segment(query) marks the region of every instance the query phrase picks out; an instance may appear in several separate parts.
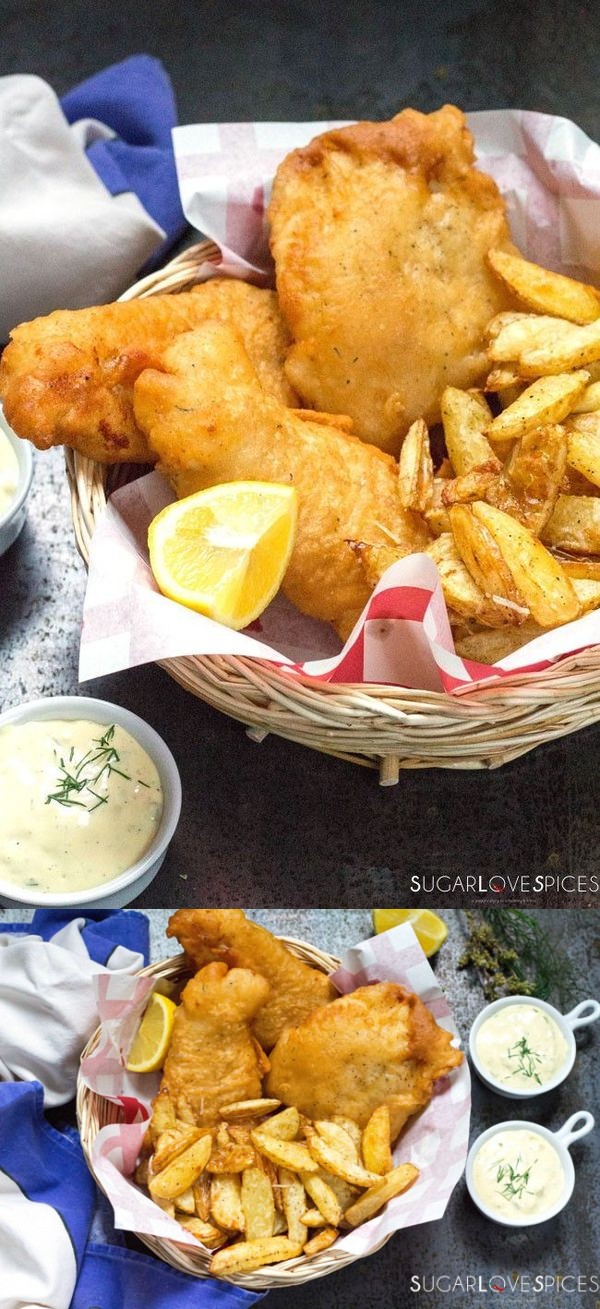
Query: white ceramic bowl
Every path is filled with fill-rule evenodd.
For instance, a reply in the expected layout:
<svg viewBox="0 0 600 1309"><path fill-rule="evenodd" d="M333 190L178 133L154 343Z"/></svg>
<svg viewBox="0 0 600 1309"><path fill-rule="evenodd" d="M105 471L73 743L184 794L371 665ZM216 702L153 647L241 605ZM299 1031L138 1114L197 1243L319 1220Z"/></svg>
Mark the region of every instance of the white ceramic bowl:
<svg viewBox="0 0 600 1309"><path fill-rule="evenodd" d="M19 439L7 424L0 405L0 432L6 436L16 455L19 469L19 479L15 496L4 513L0 513L0 555L6 552L16 539L23 527L26 515L26 502L32 482L33 468L32 448L28 441Z"/></svg>
<svg viewBox="0 0 600 1309"><path fill-rule="evenodd" d="M478 1136L470 1149L466 1165L466 1184L472 1200L483 1214L497 1224L510 1227L527 1227L546 1222L560 1212L570 1200L574 1188L575 1170L569 1151L571 1144L585 1136L594 1128L595 1122L593 1115L587 1111L576 1111L556 1133L538 1124L527 1121L510 1120L495 1125ZM486 1205L476 1192L473 1182L473 1168L476 1156L486 1141L498 1133L514 1131L524 1129L530 1130L548 1141L558 1155L564 1174L563 1190L555 1205L538 1215L516 1217L512 1219L500 1215Z"/></svg>
<svg viewBox="0 0 600 1309"><path fill-rule="evenodd" d="M561 1014L555 1007L535 997L516 995L502 998L486 1006L476 1018L471 1028L469 1039L469 1052L472 1063L481 1081L500 1095L514 1099L529 1099L546 1093L561 1084L572 1070L577 1050L573 1031L595 1022L600 1016L600 1003L592 998L582 1001L566 1015ZM509 1089L506 1084L495 1079L478 1057L476 1046L477 1035L483 1023L499 1010L519 1005L535 1006L545 1012L555 1022L566 1042L567 1050L563 1063L552 1078L542 1085L536 1084L531 1088Z"/></svg>
<svg viewBox="0 0 600 1309"><path fill-rule="evenodd" d="M105 726L114 722L132 735L153 760L159 774L163 795L163 811L158 829L148 850L138 861L112 880L103 882L97 887L65 893L42 893L33 899L30 892L0 878L0 905L33 905L46 907L87 906L98 908L117 908L128 904L144 890L157 874L164 860L168 846L178 823L181 807L181 782L174 757L163 740L146 721L124 708L103 700L74 696L61 696L35 700L0 713L0 727L34 720L87 719Z"/></svg>

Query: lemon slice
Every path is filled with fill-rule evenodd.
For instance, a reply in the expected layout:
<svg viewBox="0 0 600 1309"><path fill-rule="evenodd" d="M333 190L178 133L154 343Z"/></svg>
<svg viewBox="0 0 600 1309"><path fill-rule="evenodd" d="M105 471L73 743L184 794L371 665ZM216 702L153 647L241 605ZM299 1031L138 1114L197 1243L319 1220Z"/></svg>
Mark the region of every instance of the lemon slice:
<svg viewBox="0 0 600 1309"><path fill-rule="evenodd" d="M251 482L232 482L209 488L167 506L151 523L148 536L151 568L159 588L164 595L235 630L241 630L261 614L276 594L282 582L292 552L297 516L297 495L294 488L275 483Z"/></svg>
<svg viewBox="0 0 600 1309"><path fill-rule="evenodd" d="M129 1052L126 1065L128 1071L139 1073L154 1071L162 1067L169 1047L173 1025L175 1012L177 1007L173 1001L158 992L153 992Z"/></svg>
<svg viewBox="0 0 600 1309"><path fill-rule="evenodd" d="M448 935L448 929L446 923L435 913L428 909L373 909L372 918L375 933L379 934L403 923L410 923L425 954L428 958L435 954Z"/></svg>

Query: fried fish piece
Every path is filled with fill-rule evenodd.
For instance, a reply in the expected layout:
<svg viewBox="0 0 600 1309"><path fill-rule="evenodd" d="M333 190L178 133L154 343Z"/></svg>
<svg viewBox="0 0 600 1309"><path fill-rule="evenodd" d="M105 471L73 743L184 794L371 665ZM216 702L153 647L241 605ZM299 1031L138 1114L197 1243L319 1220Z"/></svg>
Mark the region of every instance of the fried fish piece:
<svg viewBox="0 0 600 1309"><path fill-rule="evenodd" d="M350 542L377 543L393 539L401 555L420 549L431 537L419 516L401 508L397 465L392 457L335 428L301 419L262 386L241 338L231 327L213 321L181 336L165 350L158 369L145 369L134 386L135 416L179 498L220 482L255 479L295 485L298 495L298 523L294 547L282 590L303 613L332 623L343 638L348 634L372 591Z"/></svg>
<svg viewBox="0 0 600 1309"><path fill-rule="evenodd" d="M196 967L215 959L222 960L230 967L250 968L266 978L271 988L271 993L254 1018L253 1031L261 1046L269 1052L287 1026L296 1025L316 1009L330 1002L337 993L326 975L297 958L266 929L248 919L241 909L180 909L170 918L166 935L178 940Z"/></svg>
<svg viewBox="0 0 600 1309"><path fill-rule="evenodd" d="M270 988L265 978L247 969L229 969L224 962L214 962L201 969L185 986L175 1017L171 1041L164 1067L161 1089L167 1088L178 1119L199 1126L211 1125L220 1121L219 1107L236 1101L260 1097L262 1093L262 1075L266 1066L265 1057L251 1033L250 1026L260 1007L269 998Z"/></svg>
<svg viewBox="0 0 600 1309"><path fill-rule="evenodd" d="M391 1139L395 1140L408 1118L430 1102L436 1081L462 1063L463 1055L451 1045L452 1035L439 1026L420 998L396 983L386 982L360 988L337 999L295 1027L286 1029L271 1054L271 1069L266 1081L267 1092L315 1120L329 1119L337 1115L350 1119L364 1128L376 1107L385 1104L389 1107Z"/></svg>
<svg viewBox="0 0 600 1309"><path fill-rule="evenodd" d="M491 317L513 303L509 292L486 264L490 248L513 250L502 197L492 179L474 167L473 141L462 112L448 104L429 116L407 108L388 122L365 122L320 134L307 147L289 153L276 173L269 213L279 301L294 340L286 362L287 377L306 403L318 409L351 415L356 435L396 454L413 419L438 422L440 397L446 385L467 389L482 380L486 372L483 333Z"/></svg>
<svg viewBox="0 0 600 1309"><path fill-rule="evenodd" d="M286 405L299 403L282 369L289 336L280 313L275 292L221 276L176 295L160 295L73 311L61 310L16 327L0 361L0 393L7 421L19 436L28 439L41 450L63 443L98 461L109 463L154 461L145 437L136 423L133 410L133 383L143 369L156 365L163 349L180 334L210 318L236 325L264 387Z"/></svg>

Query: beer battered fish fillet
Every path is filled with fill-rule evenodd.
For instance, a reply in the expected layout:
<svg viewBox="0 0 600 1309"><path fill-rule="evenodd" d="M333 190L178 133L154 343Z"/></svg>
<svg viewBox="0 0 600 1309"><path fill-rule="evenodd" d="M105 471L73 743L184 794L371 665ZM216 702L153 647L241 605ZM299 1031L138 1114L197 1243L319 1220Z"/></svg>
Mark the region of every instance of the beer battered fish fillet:
<svg viewBox="0 0 600 1309"><path fill-rule="evenodd" d="M251 1034L250 1025L260 1007L269 995L269 984L264 978L246 969L228 969L224 962L215 962L201 969L185 986L175 1017L171 1041L164 1067L161 1089L167 1086L178 1118L199 1126L210 1125L219 1121L219 1107L240 1100L258 1098L262 1095L262 1076L268 1062Z"/></svg>
<svg viewBox="0 0 600 1309"><path fill-rule="evenodd" d="M285 365L288 378L307 405L352 416L356 435L396 454L412 420L439 421L439 399L446 384L466 389L481 380L487 368L482 335L491 317L509 305L508 295L485 263L489 248L512 249L503 200L493 180L474 168L473 142L463 114L451 105L427 116L408 108L386 123L363 123L325 133L286 157L276 173L269 213L280 305L294 340Z"/></svg>
<svg viewBox="0 0 600 1309"><path fill-rule="evenodd" d="M62 443L99 462L152 462L153 457L133 413L133 383L143 369L156 365L164 348L179 335L209 318L236 324L263 385L283 403L293 405L299 403L282 370L289 337L280 314L275 293L232 279L216 278L180 294L150 297L74 311L60 310L16 327L0 361L0 395L7 420L19 436L28 439L41 450Z"/></svg>
<svg viewBox="0 0 600 1309"><path fill-rule="evenodd" d="M230 968L249 968L265 977L270 985L271 993L256 1015L253 1026L254 1034L263 1048L269 1052L286 1028L300 1022L316 1009L328 1003L337 993L327 977L290 953L286 946L267 930L247 919L241 909L180 909L170 918L166 935L178 940L196 967L214 959L223 960Z"/></svg>
<svg viewBox="0 0 600 1309"><path fill-rule="evenodd" d="M146 369L135 382L135 418L179 497L218 483L255 479L294 485L298 493L298 524L293 552L283 584L284 593L304 613L332 623L343 638L348 634L372 591L350 542L378 543L393 538L402 553L418 551L430 539L427 527L399 504L397 463L389 456L334 427L301 419L272 395L261 384L240 336L230 327L214 322L179 337L162 355L160 369Z"/></svg>
<svg viewBox="0 0 600 1309"><path fill-rule="evenodd" d="M314 1013L301 1024L284 1032L271 1054L265 1093L297 1108L312 1119L328 1119L335 1115L350 1118L364 1128L374 1108L385 1103L390 1109L392 1140L397 1137L407 1119L431 1100L435 1081L462 1063L463 1055L451 1046L452 1035L439 1027L421 1000L401 986L390 982L363 987L333 1001L329 1006Z"/></svg>

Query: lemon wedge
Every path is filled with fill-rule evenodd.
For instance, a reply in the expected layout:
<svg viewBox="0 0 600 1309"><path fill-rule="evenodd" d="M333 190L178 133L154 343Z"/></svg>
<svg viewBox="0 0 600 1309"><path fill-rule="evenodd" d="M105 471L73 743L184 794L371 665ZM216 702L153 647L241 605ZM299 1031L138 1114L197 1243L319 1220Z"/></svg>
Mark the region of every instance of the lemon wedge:
<svg viewBox="0 0 600 1309"><path fill-rule="evenodd" d="M294 488L275 483L251 482L231 482L208 488L167 506L151 523L148 535L151 568L159 588L164 595L233 629L241 630L260 615L277 593L288 565L294 541L297 516L297 494Z"/></svg>
<svg viewBox="0 0 600 1309"><path fill-rule="evenodd" d="M167 997L157 992L153 992L129 1052L126 1065L128 1071L139 1073L154 1071L162 1067L169 1047L176 1008L175 1003Z"/></svg>
<svg viewBox="0 0 600 1309"><path fill-rule="evenodd" d="M425 954L428 958L435 954L448 935L448 929L446 923L435 913L428 909L374 909L372 913L373 925L376 935L403 923L410 923Z"/></svg>

